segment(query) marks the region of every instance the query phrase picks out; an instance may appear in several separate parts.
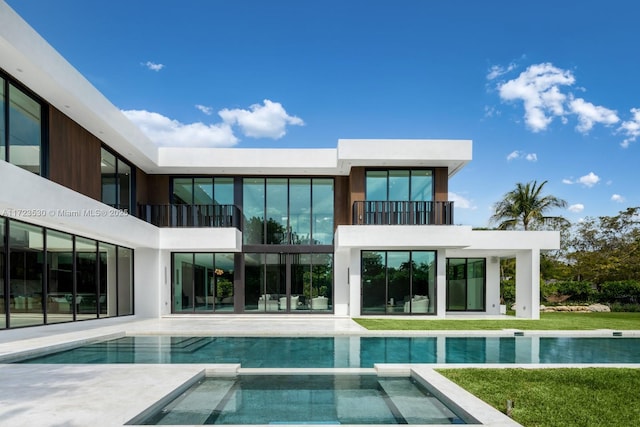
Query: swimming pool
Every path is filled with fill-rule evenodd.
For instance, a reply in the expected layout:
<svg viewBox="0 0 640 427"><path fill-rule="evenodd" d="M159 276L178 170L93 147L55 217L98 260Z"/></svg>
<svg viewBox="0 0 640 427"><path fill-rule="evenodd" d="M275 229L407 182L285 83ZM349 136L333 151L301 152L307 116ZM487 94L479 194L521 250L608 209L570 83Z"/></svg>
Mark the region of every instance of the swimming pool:
<svg viewBox="0 0 640 427"><path fill-rule="evenodd" d="M375 337L353 336L319 337L219 337L127 336L120 338L88 344L72 349L22 360L17 363L103 364L120 363L151 363L155 364L188 363L240 363L243 367L266 368L278 367L283 368L370 368L376 363L496 363L507 364L522 363L545 364L640 363L640 338L628 337L541 337L535 336L513 337Z"/></svg>
<svg viewBox="0 0 640 427"><path fill-rule="evenodd" d="M465 424L465 420L477 423L466 413L457 414L412 377L381 377L369 374L339 374L335 375L240 375L233 377L208 377L200 380L167 404L149 414L134 418L129 424L158 425L201 425L218 424L225 425L284 424Z"/></svg>

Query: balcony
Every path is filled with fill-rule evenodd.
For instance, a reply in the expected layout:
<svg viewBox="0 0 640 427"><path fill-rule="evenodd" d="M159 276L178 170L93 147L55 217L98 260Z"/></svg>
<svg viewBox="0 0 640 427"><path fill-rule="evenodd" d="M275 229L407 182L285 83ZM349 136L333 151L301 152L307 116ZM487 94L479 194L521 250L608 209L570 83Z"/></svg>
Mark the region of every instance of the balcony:
<svg viewBox="0 0 640 427"><path fill-rule="evenodd" d="M138 205L138 218L139 218L158 227L231 227L240 228L240 210L234 205L197 205L168 204L164 205Z"/></svg>
<svg viewBox="0 0 640 427"><path fill-rule="evenodd" d="M352 214L352 225L453 225L453 201L357 201L353 203Z"/></svg>

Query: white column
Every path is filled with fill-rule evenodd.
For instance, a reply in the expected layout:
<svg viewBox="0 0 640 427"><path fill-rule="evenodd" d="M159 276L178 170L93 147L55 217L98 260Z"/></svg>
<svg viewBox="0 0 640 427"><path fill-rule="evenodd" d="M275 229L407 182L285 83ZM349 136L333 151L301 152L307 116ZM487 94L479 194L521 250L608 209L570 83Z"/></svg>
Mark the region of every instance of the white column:
<svg viewBox="0 0 640 427"><path fill-rule="evenodd" d="M540 286L539 280L540 260L540 254L538 249L518 252L516 256L516 317L534 319L540 319L540 313L539 308L540 302L539 298Z"/></svg>
<svg viewBox="0 0 640 427"><path fill-rule="evenodd" d="M349 271L349 292L350 296L349 301L349 315L352 317L361 316L361 310L361 252L357 249L351 249L348 253L350 258Z"/></svg>
<svg viewBox="0 0 640 427"><path fill-rule="evenodd" d="M485 285L486 293L486 314L498 315L500 308L500 261L499 257L491 256L486 259L486 281Z"/></svg>
<svg viewBox="0 0 640 427"><path fill-rule="evenodd" d="M161 289L165 289L164 279L164 275L160 276L160 251L156 249L146 248L137 248L134 254L134 271L135 315L142 317L159 317L162 312L161 304L163 305L165 301L161 301Z"/></svg>
<svg viewBox="0 0 640 427"><path fill-rule="evenodd" d="M350 293L349 278L350 254L348 250L336 250L334 261L334 280L335 286L333 300L334 311L335 315L340 315L344 316L349 314L349 305Z"/></svg>
<svg viewBox="0 0 640 427"><path fill-rule="evenodd" d="M442 249L437 251L436 282L437 296L436 300L437 304L436 310L438 318L444 318L446 315L446 250Z"/></svg>

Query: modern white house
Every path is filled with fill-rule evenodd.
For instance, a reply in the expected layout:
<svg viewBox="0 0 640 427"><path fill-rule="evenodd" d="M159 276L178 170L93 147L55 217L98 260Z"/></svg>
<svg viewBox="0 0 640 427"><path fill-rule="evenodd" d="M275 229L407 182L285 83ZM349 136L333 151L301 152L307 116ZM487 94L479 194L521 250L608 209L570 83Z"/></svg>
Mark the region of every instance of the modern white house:
<svg viewBox="0 0 640 427"><path fill-rule="evenodd" d="M559 249L559 233L547 231L488 231L455 224L455 204L448 200L448 181L472 159L471 140L339 140L335 149L263 149L158 147L6 4L0 0L0 329L130 315L136 316L265 314L359 316L431 316L442 319L452 314L496 315L500 313L500 258L516 258L516 316L538 319L540 250Z"/></svg>

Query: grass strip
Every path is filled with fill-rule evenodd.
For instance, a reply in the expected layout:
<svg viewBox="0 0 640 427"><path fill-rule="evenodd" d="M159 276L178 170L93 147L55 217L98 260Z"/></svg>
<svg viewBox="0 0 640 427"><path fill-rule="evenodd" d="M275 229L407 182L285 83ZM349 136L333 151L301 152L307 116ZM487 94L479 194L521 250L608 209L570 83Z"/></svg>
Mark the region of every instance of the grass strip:
<svg viewBox="0 0 640 427"><path fill-rule="evenodd" d="M640 313L636 312L584 313L572 312L553 312L551 313L541 313L541 318L537 320L515 319L471 319L467 320L433 319L434 320L388 318L358 318L354 320L362 326L370 330L495 330L510 329L533 330L591 330L602 329L625 330L640 330Z"/></svg>
<svg viewBox="0 0 640 427"><path fill-rule="evenodd" d="M564 368L560 369L438 369L440 373L505 414L507 400L513 400L512 419L527 427L564 426L637 426L640 418L640 369L612 368Z"/></svg>

